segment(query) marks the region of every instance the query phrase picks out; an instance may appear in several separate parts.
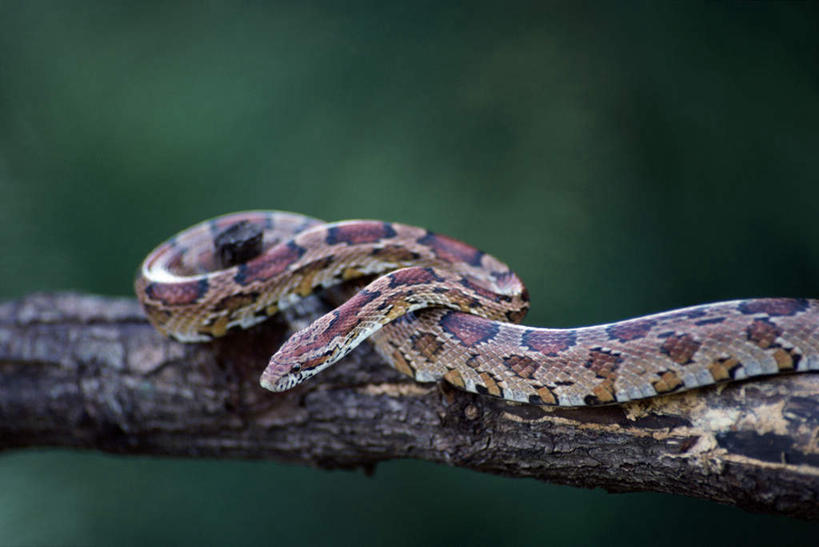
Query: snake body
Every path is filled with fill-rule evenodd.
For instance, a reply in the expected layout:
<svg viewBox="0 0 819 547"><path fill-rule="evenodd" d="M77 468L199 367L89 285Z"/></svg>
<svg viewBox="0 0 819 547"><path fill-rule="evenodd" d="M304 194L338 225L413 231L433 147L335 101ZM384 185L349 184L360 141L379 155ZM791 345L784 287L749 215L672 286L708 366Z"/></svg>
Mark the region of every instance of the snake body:
<svg viewBox="0 0 819 547"><path fill-rule="evenodd" d="M391 366L421 382L444 381L468 391L529 404L571 406L612 404L762 375L819 370L819 300L783 298L752 299L706 304L603 325L569 329L547 329L517 325L528 309L528 295L522 281L502 262L460 241L413 226L377 221L352 221L328 223L298 214L272 211L251 211L225 215L193 226L154 249L143 262L136 280L136 292L150 322L162 333L184 342L204 341L226 334L230 329L251 327L317 289L360 277L380 275L345 303L289 338L271 358L261 377L262 386L273 391L288 390L339 360L367 337ZM263 231L262 253L242 263L224 268L217 260L213 239L238 222L252 223Z"/></svg>

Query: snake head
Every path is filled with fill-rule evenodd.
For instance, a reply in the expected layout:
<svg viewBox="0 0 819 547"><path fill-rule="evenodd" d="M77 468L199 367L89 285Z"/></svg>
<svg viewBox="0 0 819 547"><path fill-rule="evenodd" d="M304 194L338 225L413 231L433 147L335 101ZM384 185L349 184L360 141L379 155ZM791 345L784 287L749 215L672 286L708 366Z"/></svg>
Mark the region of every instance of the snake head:
<svg viewBox="0 0 819 547"><path fill-rule="evenodd" d="M328 366L335 361L330 361L330 355L325 355L303 362L288 360L282 361L278 353L271 358L260 379L261 386L271 391L278 392L285 391L291 389L305 380L311 377Z"/></svg>
<svg viewBox="0 0 819 547"><path fill-rule="evenodd" d="M340 360L371 333L367 330L355 329L363 324L354 312L345 308L345 305L321 317L305 328L297 332L287 339L271 358L260 379L263 388L276 392L288 390Z"/></svg>
<svg viewBox="0 0 819 547"><path fill-rule="evenodd" d="M326 351L326 348L315 343L313 331L309 328L296 333L289 338L270 359L268 364L261 376L260 383L265 389L276 392L289 390L332 364L338 360L337 351L333 350Z"/></svg>

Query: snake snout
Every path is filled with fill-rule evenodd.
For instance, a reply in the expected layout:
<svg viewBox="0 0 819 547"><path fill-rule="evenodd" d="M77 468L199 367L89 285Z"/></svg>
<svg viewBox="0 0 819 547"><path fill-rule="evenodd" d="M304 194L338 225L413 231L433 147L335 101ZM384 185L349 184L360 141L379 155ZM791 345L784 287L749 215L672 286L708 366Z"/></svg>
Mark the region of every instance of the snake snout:
<svg viewBox="0 0 819 547"><path fill-rule="evenodd" d="M274 360L275 356L270 361L268 365L263 372L260 379L260 384L266 389L273 391L280 391L281 389L279 385L282 379L289 374L291 367L283 363L278 362Z"/></svg>
<svg viewBox="0 0 819 547"><path fill-rule="evenodd" d="M328 352L312 358L306 358L305 354L298 345L292 345L286 343L272 356L260 379L260 384L265 388L272 391L284 391L292 388L306 379L314 375L334 362L330 360L332 352Z"/></svg>

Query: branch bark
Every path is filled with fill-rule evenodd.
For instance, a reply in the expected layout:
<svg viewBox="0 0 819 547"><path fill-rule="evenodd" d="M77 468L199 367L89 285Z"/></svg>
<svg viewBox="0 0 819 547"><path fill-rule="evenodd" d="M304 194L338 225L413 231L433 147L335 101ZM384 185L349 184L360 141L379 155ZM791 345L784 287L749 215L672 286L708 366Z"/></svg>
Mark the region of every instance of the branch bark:
<svg viewBox="0 0 819 547"><path fill-rule="evenodd" d="M0 449L46 446L85 448L125 454L150 454L188 457L265 458L327 468L371 468L380 461L396 458L416 458L493 473L618 492L655 491L687 495L733 504L752 511L819 519L819 374L804 374L731 384L625 405L591 409L554 409L515 404L450 389L443 385L419 384L389 368L366 344L341 363L288 393L272 394L258 386L258 377L268 358L289 330L328 310L325 302L312 296L282 318L208 344L185 345L163 338L147 324L135 300L73 294L33 295L0 305Z"/></svg>

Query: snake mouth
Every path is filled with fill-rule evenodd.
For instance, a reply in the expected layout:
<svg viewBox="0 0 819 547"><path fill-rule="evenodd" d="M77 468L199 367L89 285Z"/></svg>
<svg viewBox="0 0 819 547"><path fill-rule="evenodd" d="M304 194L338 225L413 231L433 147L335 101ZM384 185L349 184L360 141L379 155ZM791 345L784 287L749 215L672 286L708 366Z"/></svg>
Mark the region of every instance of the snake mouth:
<svg viewBox="0 0 819 547"><path fill-rule="evenodd" d="M278 365L268 366L260 377L260 385L265 389L275 392L280 392L288 390L299 384L303 379L298 367L293 372L293 367Z"/></svg>
<svg viewBox="0 0 819 547"><path fill-rule="evenodd" d="M301 382L299 378L292 374L288 374L274 381L272 381L263 375L260 380L260 384L263 388L273 392L281 392L286 391L294 387Z"/></svg>

